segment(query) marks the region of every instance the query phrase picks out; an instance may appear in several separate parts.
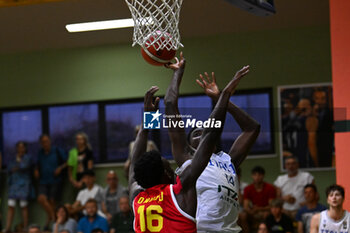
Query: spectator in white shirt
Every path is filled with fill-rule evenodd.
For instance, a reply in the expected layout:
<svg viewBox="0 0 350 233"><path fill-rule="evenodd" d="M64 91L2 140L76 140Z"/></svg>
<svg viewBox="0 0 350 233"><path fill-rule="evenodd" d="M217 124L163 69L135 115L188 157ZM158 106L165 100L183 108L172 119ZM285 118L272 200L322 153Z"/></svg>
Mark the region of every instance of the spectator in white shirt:
<svg viewBox="0 0 350 233"><path fill-rule="evenodd" d="M284 202L283 208L286 214L288 214L293 220L299 208L305 204L304 189L305 185L310 184L314 184L314 177L310 173L301 171L299 169L299 163L297 158L293 156L289 156L285 158L285 167L287 174L278 176L274 183L277 189L277 196L282 198Z"/></svg>
<svg viewBox="0 0 350 233"><path fill-rule="evenodd" d="M89 199L93 199L96 200L98 207L98 214L102 216L102 217L106 217L101 210L101 205L103 198L103 190L99 185L95 184L95 174L92 170L88 170L83 174L82 179L82 180L85 185L87 187L79 192L75 202L73 205L66 205L66 206L68 210L71 215L75 215L80 213L82 212L85 214L84 206Z"/></svg>

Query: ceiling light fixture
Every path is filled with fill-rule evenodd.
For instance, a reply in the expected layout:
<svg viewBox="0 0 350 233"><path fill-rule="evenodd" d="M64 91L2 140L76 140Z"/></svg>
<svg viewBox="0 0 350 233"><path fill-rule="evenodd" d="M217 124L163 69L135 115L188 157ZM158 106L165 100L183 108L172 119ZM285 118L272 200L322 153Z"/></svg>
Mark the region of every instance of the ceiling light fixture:
<svg viewBox="0 0 350 233"><path fill-rule="evenodd" d="M101 21L89 22L83 23L69 24L65 26L68 32L79 32L90 31L103 30L114 29L123 28L134 27L134 22L132 18L131 18L126 19L111 20ZM143 25L149 25L154 23L153 19L150 17L146 17L148 18L142 18L138 20L139 23Z"/></svg>

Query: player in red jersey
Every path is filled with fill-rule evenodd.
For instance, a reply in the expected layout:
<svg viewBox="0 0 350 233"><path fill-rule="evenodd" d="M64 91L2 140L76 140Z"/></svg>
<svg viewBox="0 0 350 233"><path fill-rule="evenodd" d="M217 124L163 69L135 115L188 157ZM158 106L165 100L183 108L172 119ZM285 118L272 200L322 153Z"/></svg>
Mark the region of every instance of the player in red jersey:
<svg viewBox="0 0 350 233"><path fill-rule="evenodd" d="M220 137L225 120L228 101L236 86L239 80L233 78L222 92L218 101L210 117L221 122L221 127L217 128L208 128L204 130L197 150L194 155L191 165L185 168L179 177L176 178L176 184L174 184L174 173L170 167L168 162L156 151L146 152L148 129L141 129L138 133L133 150L129 174L129 189L132 200L135 217L134 228L135 232L163 232L172 233L176 232L189 233L196 233L196 225L194 219L196 212L197 203L196 188L196 182L198 178L207 165L216 145L217 141ZM144 105L144 111L156 112L159 101L157 97L153 103L153 97L159 87L153 87L145 94ZM172 65L175 66L183 66L182 61ZM174 72L174 75L182 75L181 68L178 72Z"/></svg>

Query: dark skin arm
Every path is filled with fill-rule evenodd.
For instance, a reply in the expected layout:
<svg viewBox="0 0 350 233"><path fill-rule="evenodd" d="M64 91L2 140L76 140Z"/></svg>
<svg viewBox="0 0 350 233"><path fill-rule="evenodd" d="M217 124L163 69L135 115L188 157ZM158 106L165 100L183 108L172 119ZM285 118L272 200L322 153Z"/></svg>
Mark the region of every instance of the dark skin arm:
<svg viewBox="0 0 350 233"><path fill-rule="evenodd" d="M178 202L181 208L187 213L195 217L196 209L196 193L195 189L196 181L208 164L210 158L215 148L217 142L221 135L225 120L228 102L230 97L233 93L238 84L243 76L245 76L249 71L249 66L246 66L236 73L235 77L230 81L220 95L219 99L213 111L210 116L210 118L214 118L217 120L221 121L221 128L215 128L211 129L209 128L205 129L201 137L199 145L195 153L191 163L180 175L180 179L182 183L183 188L181 192L176 196Z"/></svg>
<svg viewBox="0 0 350 233"><path fill-rule="evenodd" d="M147 147L147 142L148 130L146 129L141 128L136 138L132 153L131 154L131 159L129 173L129 191L131 199L129 200L133 200L138 194L141 190L140 186L137 185L137 183L134 178L134 168L135 164L141 157L146 151ZM159 90L159 88L155 86L154 86L149 89L145 95L144 100L144 111L156 111L158 108L159 101L159 97L156 98L154 102L153 101L153 97L155 93Z"/></svg>
<svg viewBox="0 0 350 233"><path fill-rule="evenodd" d="M178 107L178 103L179 89L183 75L185 67L186 62L183 56L182 51L180 54L180 60L176 57L176 63L172 64L166 66L174 71L171 81L164 98L165 107L165 111L166 115L170 115L177 116L180 114ZM187 160L191 158L191 157L187 143L185 129L177 127L178 128L169 128L168 131L171 143L172 151L173 156L176 162L179 167ZM182 121L181 117L176 117L171 120L176 121Z"/></svg>
<svg viewBox="0 0 350 233"><path fill-rule="evenodd" d="M231 158L232 162L237 169L243 161L244 161L260 132L260 124L256 121L244 111L231 102L229 102L227 110L233 117L240 127L242 132L232 145L229 154ZM219 89L216 83L216 77L213 71L211 79L208 74L204 72L205 76L201 75L200 76L201 81L197 79L196 82L203 88L205 93L212 99L215 101L217 101L220 95Z"/></svg>

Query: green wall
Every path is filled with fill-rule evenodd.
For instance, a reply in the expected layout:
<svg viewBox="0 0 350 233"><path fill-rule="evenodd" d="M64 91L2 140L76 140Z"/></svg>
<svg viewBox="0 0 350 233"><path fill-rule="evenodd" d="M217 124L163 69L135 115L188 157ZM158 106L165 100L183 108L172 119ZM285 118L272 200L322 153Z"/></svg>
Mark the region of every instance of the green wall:
<svg viewBox="0 0 350 233"><path fill-rule="evenodd" d="M152 85L158 85L160 89L159 94L164 96L172 72L163 68L149 66L143 61L140 54L139 48L131 48L131 44L109 45L96 47L41 51L37 52L9 54L0 55L0 108L27 106L45 104L77 102L142 97L145 91ZM199 73L206 71L216 71L219 86L223 87L237 69L248 63L251 67L251 73L240 85L240 89L272 87L274 96L273 103L277 108L277 85L284 85L327 82L331 82L331 66L329 25L323 27L301 28L293 28L270 31L250 32L201 38L190 38L182 40L185 46L183 50L187 61L186 71L181 88L181 93L185 94L202 92L194 82ZM248 159L243 164L243 180L250 183L250 169L254 166L259 164L267 168L266 180L272 183L280 172L278 120L276 111L274 118L276 148L276 156L271 158L257 159ZM330 171L311 172L315 177L321 196L321 201L325 204L325 196L323 192L326 186L335 181L335 171ZM30 222L44 223L43 213L34 202L31 206ZM96 168L99 182L104 185L104 175L112 168L117 170L121 177L124 173L120 167ZM3 202L6 202L5 176L1 178L1 195ZM2 203L3 223L6 215L6 205ZM70 199L68 190L64 195L66 200ZM125 184L124 176L121 182Z"/></svg>

